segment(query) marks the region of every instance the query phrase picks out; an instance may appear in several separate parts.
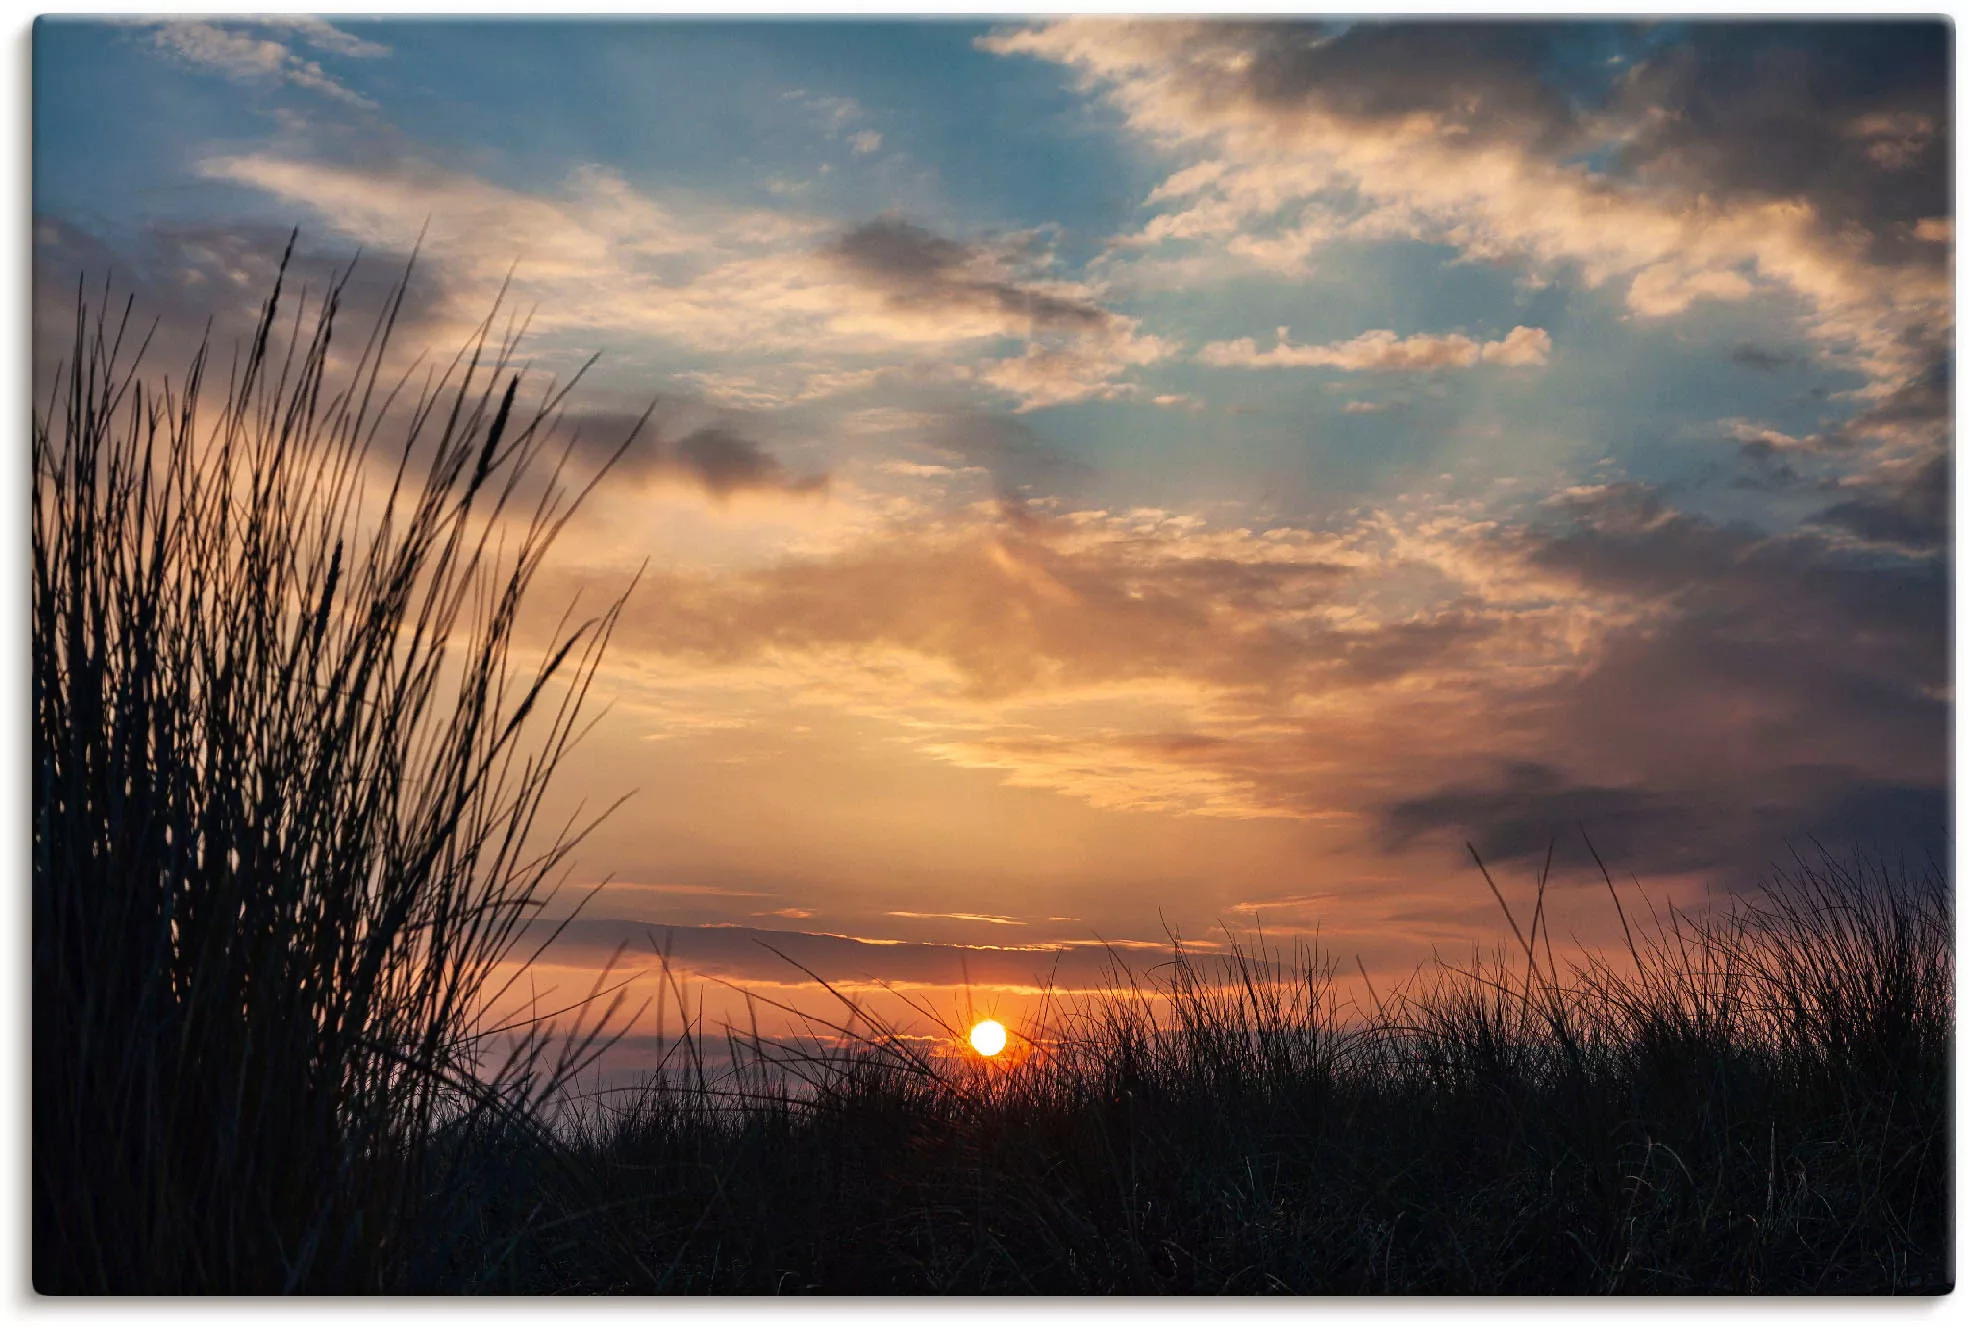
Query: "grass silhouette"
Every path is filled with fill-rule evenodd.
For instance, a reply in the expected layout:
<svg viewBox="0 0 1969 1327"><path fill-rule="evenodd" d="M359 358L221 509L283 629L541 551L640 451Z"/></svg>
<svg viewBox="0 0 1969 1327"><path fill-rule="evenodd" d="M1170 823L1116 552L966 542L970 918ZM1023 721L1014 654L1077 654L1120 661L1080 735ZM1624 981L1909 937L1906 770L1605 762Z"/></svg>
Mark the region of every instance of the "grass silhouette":
<svg viewBox="0 0 1969 1327"><path fill-rule="evenodd" d="M565 387L528 391L491 319L448 367L384 379L402 288L352 352L334 340L341 284L284 322L278 284L208 416L205 349L177 384L147 372L120 316L78 298L74 351L33 425L32 1270L41 1292L1940 1292L1951 1287L1952 914L1944 875L1826 857L1776 875L1760 893L1708 914L1632 915L1608 876L1625 952L1555 962L1543 892L1524 926L1497 893L1519 950L1465 967L1436 965L1365 1009L1341 1004L1332 955L1239 944L1130 971L1116 954L1107 992L1051 1002L999 1063L948 1053L840 995L840 1017L791 1042L686 1018L644 1083L626 1095L578 1092L614 1007L601 990L564 1024L487 1022L494 973L534 952L529 928L583 828L536 823L622 601L560 629L536 668L512 662L528 583L572 510L552 441Z"/></svg>
<svg viewBox="0 0 1969 1327"><path fill-rule="evenodd" d="M1032 1051L1010 1067L932 1053L845 998L841 1023L805 1044L775 1046L726 1028L723 1078L706 1077L705 1028L687 1025L662 1070L624 1100L598 1094L558 1136L564 1187L548 1186L559 1223L532 1242L511 1289L997 1293L1666 1293L1931 1292L1952 1287L1950 1052L1953 1026L1951 914L1943 881L1825 859L1778 876L1757 896L1708 917L1666 913L1629 932L1628 959L1553 964L1544 922L1521 930L1518 961L1426 969L1371 1011L1341 1007L1331 957L1240 945L1207 957L1174 945L1169 960L1137 975L1116 964L1109 992L1057 1005L1029 1031Z"/></svg>
<svg viewBox="0 0 1969 1327"><path fill-rule="evenodd" d="M581 830L535 832L546 781L578 732L584 695L621 602L561 631L537 669L513 666L514 630L528 583L575 504L555 483L568 456L549 449L562 388L524 407L510 337L495 343L490 319L448 368L382 377L404 291L400 284L354 356L334 340L343 282L284 322L278 281L214 411L205 404L213 357L201 348L178 383L144 371L129 316L78 300L74 346L33 429L33 1280L42 1292L377 1290L410 1282L444 1236L433 1220L471 1157L437 1143L448 1131L529 1129L535 1101L576 1067L590 1042L486 1027L478 1017L488 978L519 942ZM491 1066L485 1054L500 1031L521 1042Z"/></svg>

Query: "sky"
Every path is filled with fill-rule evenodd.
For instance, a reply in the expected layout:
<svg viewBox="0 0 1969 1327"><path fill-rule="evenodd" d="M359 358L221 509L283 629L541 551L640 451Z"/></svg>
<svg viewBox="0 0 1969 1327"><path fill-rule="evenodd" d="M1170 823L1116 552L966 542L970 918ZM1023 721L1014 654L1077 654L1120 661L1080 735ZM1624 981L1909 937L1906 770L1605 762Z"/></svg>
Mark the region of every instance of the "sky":
<svg viewBox="0 0 1969 1327"><path fill-rule="evenodd" d="M448 356L499 300L527 315L531 363L563 378L595 354L567 420L595 463L655 407L538 582L547 609L635 588L594 691L607 712L563 770L559 806L624 804L582 845L571 885L607 885L541 963L541 981L577 988L623 944L640 964L660 945L725 1010L743 988L806 1009L832 1000L816 984L1029 1017L1037 990L1097 988L1108 964L1253 930L1389 977L1509 936L1468 845L1523 908L1549 850L1560 936L1593 946L1619 934L1582 829L1620 880L1662 902L1726 900L1817 845L1944 861L1951 855L1952 31L1945 23L372 21L231 20L41 21L34 34L35 372L52 370L78 274L113 278L159 326L153 362L175 372L201 333L242 337L297 226L296 274L317 288L353 260L349 304L373 308L416 250L405 339Z"/></svg>

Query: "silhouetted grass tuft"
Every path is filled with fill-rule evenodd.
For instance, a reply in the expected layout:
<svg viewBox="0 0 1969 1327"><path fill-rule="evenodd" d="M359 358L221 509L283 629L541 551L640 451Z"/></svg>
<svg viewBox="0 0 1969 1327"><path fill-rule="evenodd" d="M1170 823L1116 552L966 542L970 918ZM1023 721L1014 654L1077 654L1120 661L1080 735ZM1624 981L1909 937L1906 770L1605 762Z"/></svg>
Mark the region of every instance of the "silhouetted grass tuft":
<svg viewBox="0 0 1969 1327"><path fill-rule="evenodd" d="M359 345L336 341L340 282L311 309L304 293L285 333L279 282L211 410L211 353L202 347L178 382L143 371L123 313L78 304L73 352L34 423L32 556L33 1276L41 1292L381 1290L417 1284L467 1231L458 1203L487 1149L460 1149L457 1138L537 1133L533 1107L581 1063L589 1038L548 1042L542 1028L490 1029L479 1018L489 976L513 951L579 830L534 832L546 780L576 734L583 696L621 604L559 632L538 669L516 669L510 657L522 596L570 511L548 443L561 395L550 385L532 410L515 405L522 377L487 323L447 369L382 380L402 287Z"/></svg>
<svg viewBox="0 0 1969 1327"><path fill-rule="evenodd" d="M1373 1012L1339 1008L1327 959L1238 947L1207 958L1182 949L1141 978L1118 967L1113 993L1052 1010L1028 1055L1010 1067L927 1053L856 1011L842 1022L865 1030L792 1048L728 1033L729 1077L707 1080L693 1064L706 1030L687 1026L664 1067L625 1102L599 1094L561 1134L570 1179L548 1185L561 1220L512 1262L521 1289L726 1292L1363 1293L1943 1292L1952 1285L1949 1066L1953 1021L1951 916L1943 883L1825 861L1776 878L1760 896L1710 917L1669 914L1633 931L1626 959L1554 965L1543 918L1519 935L1519 961L1425 971Z"/></svg>

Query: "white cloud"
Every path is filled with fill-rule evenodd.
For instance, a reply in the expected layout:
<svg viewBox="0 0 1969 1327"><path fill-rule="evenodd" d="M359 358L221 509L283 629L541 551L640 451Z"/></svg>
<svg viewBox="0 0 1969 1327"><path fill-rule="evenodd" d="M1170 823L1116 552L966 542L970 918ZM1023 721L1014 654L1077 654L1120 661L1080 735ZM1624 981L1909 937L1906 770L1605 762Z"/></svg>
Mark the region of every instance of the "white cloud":
<svg viewBox="0 0 1969 1327"><path fill-rule="evenodd" d="M1815 434L1801 437L1788 434L1765 423L1738 418L1721 421L1725 434L1734 441L1764 450L1776 452L1814 452L1824 447L1824 439Z"/></svg>
<svg viewBox="0 0 1969 1327"><path fill-rule="evenodd" d="M363 110L373 110L376 105L324 71L321 65L296 53L287 43L259 33L270 31L296 37L315 49L351 58L376 58L388 54L388 48L339 30L322 20L297 16L242 20L138 20L150 29L154 48L183 64L227 77L237 82L301 87Z"/></svg>
<svg viewBox="0 0 1969 1327"><path fill-rule="evenodd" d="M1134 320L1116 319L1113 327L1101 333L1083 336L1064 346L1029 345L1023 355L994 361L983 369L982 379L1021 400L1020 411L1090 399L1110 400L1142 395L1140 386L1120 380L1119 375L1129 367L1149 364L1168 356L1174 347L1161 338L1138 334Z"/></svg>
<svg viewBox="0 0 1969 1327"><path fill-rule="evenodd" d="M1309 92L1304 97L1264 96L1251 77L1276 30L1260 26L1072 18L997 32L979 42L988 51L1030 56L1066 66L1119 110L1139 137L1183 162L1146 200L1157 211L1137 232L1119 238L1111 262L1189 284L1243 268L1304 273L1318 250L1336 239L1408 237L1451 246L1468 259L1517 263L1538 276L1568 271L1589 287L1620 282L1634 315L1672 317L1699 301L1734 301L1767 292L1796 298L1806 331L1829 359L1865 373L1882 396L1922 371L1926 357L1909 332L1951 325L1952 289L1946 268L1881 265L1872 258L1868 236L1829 227L1806 199L1764 197L1712 199L1649 181L1618 181L1541 147L1535 135L1473 133L1449 111L1420 102L1414 113L1362 116ZM1934 126L1902 116L1862 118L1850 131L1892 163L1919 149Z"/></svg>
<svg viewBox="0 0 1969 1327"><path fill-rule="evenodd" d="M692 369L725 399L759 407L857 390L886 374L929 373L946 381L971 381L1011 394L1026 408L1133 393L1117 377L1168 355L1172 347L1100 304L1100 288L1050 275L1049 258L1016 235L1003 244L957 242L887 218L841 234L838 223L796 212L722 205L682 194L658 198L601 166L577 167L555 191L529 193L419 161L369 169L269 151L209 159L200 168L207 177L257 189L322 218L333 230L374 250L402 252L417 244L444 284L450 318L470 326L510 277L512 295L537 308L531 323L537 333L647 336L744 362ZM1007 340L1025 343L1020 353L1002 354Z"/></svg>
<svg viewBox="0 0 1969 1327"><path fill-rule="evenodd" d="M878 152L883 144L883 135L876 130L865 128L851 130L856 123L866 119L866 110L853 97L812 94L804 89L795 89L782 94L782 100L794 103L811 113L828 138L845 140L852 152L859 156Z"/></svg>
<svg viewBox="0 0 1969 1327"><path fill-rule="evenodd" d="M266 15L253 17L250 22L267 27L292 31L310 45L318 49L353 58L379 58L391 54L389 47L341 30L320 17L307 15Z"/></svg>
<svg viewBox="0 0 1969 1327"><path fill-rule="evenodd" d="M1218 367L1262 368L1273 367L1328 367L1344 371L1403 372L1473 368L1481 364L1509 367L1545 366L1551 349L1551 337L1542 329L1517 326L1501 341L1480 342L1463 334L1436 335L1418 334L1403 339L1387 328L1366 332L1348 341L1310 346L1289 344L1289 328L1278 328L1276 346L1261 353L1252 337L1207 344L1197 354L1198 361Z"/></svg>

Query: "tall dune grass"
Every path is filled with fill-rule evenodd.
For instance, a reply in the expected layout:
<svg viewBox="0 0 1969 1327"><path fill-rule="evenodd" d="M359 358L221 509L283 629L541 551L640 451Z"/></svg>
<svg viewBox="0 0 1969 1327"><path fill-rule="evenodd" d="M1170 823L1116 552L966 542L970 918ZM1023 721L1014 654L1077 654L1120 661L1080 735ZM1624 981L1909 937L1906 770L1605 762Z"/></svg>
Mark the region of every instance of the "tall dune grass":
<svg viewBox="0 0 1969 1327"><path fill-rule="evenodd" d="M511 1288L777 1293L1662 1293L1943 1292L1953 1284L1949 1068L1953 1028L1952 917L1943 880L1828 859L1776 876L1761 893L1710 914L1628 917L1628 952L1556 964L1542 906L1508 958L1427 969L1364 1011L1339 1001L1331 956L1236 946L1213 956L1176 946L1165 964L1116 977L1113 991L1061 1004L1028 1029L1030 1052L1008 1067L963 1056L955 1026L941 1056L852 1008L811 1042L778 1046L727 1028L723 1080L704 1074L706 1027L685 1027L662 1070L629 1095L597 1094L560 1134L564 1178L547 1186L559 1217L512 1267L530 1275Z"/></svg>
<svg viewBox="0 0 1969 1327"><path fill-rule="evenodd" d="M203 346L176 380L150 367L130 315L78 297L74 347L34 419L32 544L33 1276L42 1292L304 1291L404 1288L447 1239L435 1221L473 1161L446 1137L531 1127L531 1106L578 1065L586 1039L546 1041L538 1027L494 1029L481 1020L488 976L515 948L582 827L536 825L548 779L578 733L586 690L621 604L562 626L537 667L515 662L515 635L527 586L573 508L551 440L563 389L528 389L490 319L450 365L384 377L404 290L399 285L364 340L343 345L340 282L287 314L277 282L251 341L223 365Z"/></svg>

